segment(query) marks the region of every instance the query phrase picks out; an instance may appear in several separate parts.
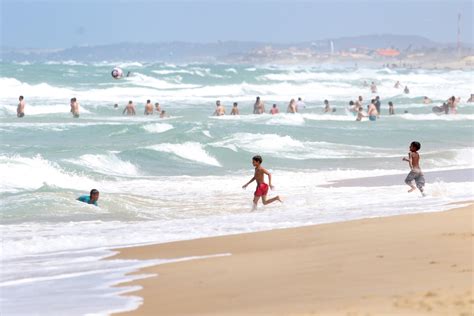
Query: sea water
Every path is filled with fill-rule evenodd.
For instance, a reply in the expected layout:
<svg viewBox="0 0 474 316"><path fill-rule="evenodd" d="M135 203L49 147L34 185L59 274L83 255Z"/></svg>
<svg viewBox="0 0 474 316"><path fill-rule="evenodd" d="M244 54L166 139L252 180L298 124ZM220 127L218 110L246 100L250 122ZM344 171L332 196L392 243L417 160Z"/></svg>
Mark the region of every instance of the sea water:
<svg viewBox="0 0 474 316"><path fill-rule="evenodd" d="M403 179L409 167L402 159L407 154L410 141L421 141L421 164L424 171L472 168L474 104L465 102L474 84L472 71L381 69L351 69L333 66L281 66L139 63L85 63L67 61L39 63L0 63L0 124L1 224L2 244L0 280L1 313L7 315L66 315L101 314L136 308L141 299L118 294L134 288L112 288L113 284L133 278L125 274L141 267L168 261L99 260L112 254L111 248L279 228L448 209L448 203L472 199L472 182L446 182L441 179L429 179L426 188L427 197L421 198L419 193L408 194ZM275 190L269 194L281 194L285 201L250 211L254 187L241 188L253 175L251 157L257 154L263 155L263 166L272 171ZM354 115L347 111L348 102L360 95L366 103L377 94L382 98L382 114L376 122L356 122ZM377 187L330 187L331 181L392 174L400 174L400 181ZM306 105L298 114L252 115L256 95L261 97L268 111L274 102L285 113L290 99L301 97ZM439 105L452 95L461 97L457 115L435 115L431 106ZM220 100L229 114L233 102L238 102L241 116L212 117L216 100ZM146 99L160 103L169 117L143 116ZM100 190L99 208L79 202L75 199L93 188ZM69 100L73 96L80 102L81 114L77 120L69 113ZM131 73L129 77L114 81L109 72L116 65ZM26 103L25 118L16 118L18 95L24 95ZM123 116L122 112L129 99L137 105L137 116ZM326 98L336 110L333 114L323 113L323 102ZM377 83L378 93L373 95L363 81ZM394 87L396 80L408 86L410 95ZM396 115L388 116L388 101L394 102ZM423 105L423 96L431 97L433 104Z"/></svg>

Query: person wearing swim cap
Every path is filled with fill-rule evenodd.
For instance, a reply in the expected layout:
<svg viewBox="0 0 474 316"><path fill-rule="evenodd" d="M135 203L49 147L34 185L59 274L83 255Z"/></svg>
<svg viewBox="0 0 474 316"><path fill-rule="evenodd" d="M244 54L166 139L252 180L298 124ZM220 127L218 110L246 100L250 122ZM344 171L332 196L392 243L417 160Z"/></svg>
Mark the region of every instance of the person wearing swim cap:
<svg viewBox="0 0 474 316"><path fill-rule="evenodd" d="M88 195L84 195L80 196L77 200L88 204L92 204L96 206L98 206L97 202L99 198L99 191L95 189L91 189L89 197Z"/></svg>

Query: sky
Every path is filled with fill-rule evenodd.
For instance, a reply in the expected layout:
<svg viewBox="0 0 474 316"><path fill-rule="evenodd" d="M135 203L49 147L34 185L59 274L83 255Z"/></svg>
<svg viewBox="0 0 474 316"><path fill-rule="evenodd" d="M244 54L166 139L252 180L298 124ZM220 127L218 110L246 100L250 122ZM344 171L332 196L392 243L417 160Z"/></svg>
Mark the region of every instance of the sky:
<svg viewBox="0 0 474 316"><path fill-rule="evenodd" d="M193 1L111 0L1 0L1 45L5 47L24 48L64 48L83 45L97 45L127 42L139 42L150 43L174 41L196 42L237 41L254 41L288 43L309 41L350 36L377 34L419 35L441 43L456 42L458 13L461 13L462 42L473 42L473 5L471 0L362 0L324 0L302 1L242 0L238 1L222 0Z"/></svg>

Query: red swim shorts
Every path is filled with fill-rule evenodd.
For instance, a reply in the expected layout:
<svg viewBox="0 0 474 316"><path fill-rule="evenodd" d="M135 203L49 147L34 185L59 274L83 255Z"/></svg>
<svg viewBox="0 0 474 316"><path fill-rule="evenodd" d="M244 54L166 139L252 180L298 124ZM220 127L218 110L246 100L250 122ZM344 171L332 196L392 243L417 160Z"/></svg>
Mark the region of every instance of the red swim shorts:
<svg viewBox="0 0 474 316"><path fill-rule="evenodd" d="M266 196L268 192L268 188L269 188L268 184L264 183L262 183L258 185L255 192L255 196Z"/></svg>

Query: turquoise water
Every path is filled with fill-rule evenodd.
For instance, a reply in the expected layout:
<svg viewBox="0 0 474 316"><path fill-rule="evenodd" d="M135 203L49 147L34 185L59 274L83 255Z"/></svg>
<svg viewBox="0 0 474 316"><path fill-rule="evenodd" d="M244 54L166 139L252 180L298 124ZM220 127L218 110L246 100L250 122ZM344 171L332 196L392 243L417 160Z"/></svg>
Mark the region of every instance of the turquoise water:
<svg viewBox="0 0 474 316"><path fill-rule="evenodd" d="M436 70L349 69L317 66L265 66L241 65L108 63L86 64L70 61L50 63L0 63L0 123L1 137L0 152L2 237L2 287L8 287L4 308L8 314L21 314L32 308L46 314L48 308L60 314L65 300L74 300L74 291L83 290L91 294L76 303L77 309L67 311L70 315L132 308L136 301L116 296L108 285L123 278L124 273L147 263L114 262L105 264L97 259L107 255L111 247L174 240L406 213L447 209L447 203L472 198L471 184L445 183L440 178L427 183L428 198L421 199L418 194L407 195L403 179L409 168L401 159L414 139L421 142L422 169L427 170L463 169L473 166L473 135L474 105L465 102L473 86L473 72ZM285 203L262 207L256 212L250 212L253 187L243 191L240 187L252 177L251 157L257 153L264 157L264 165L274 174L275 194L284 195ZM367 101L374 96L363 84L375 80L382 103L382 114L376 122L355 122L355 117L346 110L347 103L360 95ZM400 173L400 183L384 187L328 188L319 186L334 180ZM284 113L291 98L302 97L306 106L299 114L251 115L256 95L262 98L268 111L275 102ZM452 95L462 97L457 115L435 115L430 109ZM240 116L212 117L216 100L221 100L229 114L233 102L239 102ZM79 203L74 199L94 188L101 192L98 208ZM170 117L143 116L146 99L160 103ZM69 100L75 96L81 104L81 117L75 120L69 113ZM131 118L120 114L128 100L136 102L138 115ZM15 115L18 95L25 95L26 116L20 120ZM131 77L115 80L109 74L116 65L131 73ZM323 99L328 99L337 112L323 114ZM398 80L411 89L409 96L392 86ZM397 115L388 117L388 101L394 102ZM13 304L19 296L27 303L24 310ZM63 298L51 302L52 288ZM424 95L433 99L433 104L422 105ZM110 298L100 301L105 292ZM99 292L89 290L101 285Z"/></svg>

